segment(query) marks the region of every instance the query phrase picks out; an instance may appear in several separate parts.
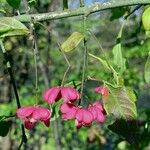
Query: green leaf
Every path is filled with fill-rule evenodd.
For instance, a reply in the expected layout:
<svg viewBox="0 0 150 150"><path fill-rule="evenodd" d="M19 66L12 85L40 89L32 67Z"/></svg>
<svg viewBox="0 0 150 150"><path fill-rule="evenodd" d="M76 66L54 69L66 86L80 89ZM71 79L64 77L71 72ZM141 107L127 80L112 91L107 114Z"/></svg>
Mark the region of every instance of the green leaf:
<svg viewBox="0 0 150 150"><path fill-rule="evenodd" d="M0 121L0 136L5 137L8 133L12 123L11 121Z"/></svg>
<svg viewBox="0 0 150 150"><path fill-rule="evenodd" d="M146 33L145 31L146 37L150 38L150 31L146 31Z"/></svg>
<svg viewBox="0 0 150 150"><path fill-rule="evenodd" d="M111 67L110 63L109 65L107 61L90 53L88 53L88 55L100 61L100 62L103 66L105 70L111 72L112 73L114 78L117 83L118 81L118 74L113 67L112 65Z"/></svg>
<svg viewBox="0 0 150 150"><path fill-rule="evenodd" d="M107 96L103 96L103 100L104 106L105 109L108 114L113 114L115 118L119 119L123 119L128 120L135 119L137 117L136 104L135 106L136 97L132 88L126 87L124 86L115 88L109 85L107 85L107 87L109 91L109 95Z"/></svg>
<svg viewBox="0 0 150 150"><path fill-rule="evenodd" d="M19 8L21 1L22 0L7 0L8 4L14 8L17 9Z"/></svg>
<svg viewBox="0 0 150 150"><path fill-rule="evenodd" d="M4 13L5 15L6 11L4 9L0 9L0 13Z"/></svg>
<svg viewBox="0 0 150 150"><path fill-rule="evenodd" d="M37 2L37 0L28 0L28 3L30 7L35 6Z"/></svg>
<svg viewBox="0 0 150 150"><path fill-rule="evenodd" d="M121 43L118 44L117 43L114 47L112 51L113 51L113 57L114 55L113 61L116 66L120 69L120 73L123 73L126 69L126 64L125 66L126 60L127 59L123 58L121 48Z"/></svg>
<svg viewBox="0 0 150 150"><path fill-rule="evenodd" d="M10 36L26 35L30 34L29 33L29 31L27 27L23 24L17 20L11 17L1 17L0 22L0 38L2 38Z"/></svg>
<svg viewBox="0 0 150 150"><path fill-rule="evenodd" d="M56 120L60 115L60 106L62 103L61 99L60 101L57 102L52 105L52 112L53 112L51 120L52 121Z"/></svg>
<svg viewBox="0 0 150 150"><path fill-rule="evenodd" d="M3 115L1 116L0 117L0 121L3 121L5 118L5 116Z"/></svg>
<svg viewBox="0 0 150 150"><path fill-rule="evenodd" d="M150 7L148 7L144 12L142 16L142 20L143 26L146 31L149 31L150 29Z"/></svg>
<svg viewBox="0 0 150 150"><path fill-rule="evenodd" d="M107 61L101 58L94 55L90 53L88 53L88 55L100 61L100 62L107 71L111 71L111 69L107 63Z"/></svg>
<svg viewBox="0 0 150 150"><path fill-rule="evenodd" d="M14 117L16 116L14 115L9 115L5 116L7 115L3 115L1 116L0 117L0 121L3 121L9 118Z"/></svg>
<svg viewBox="0 0 150 150"><path fill-rule="evenodd" d="M69 52L76 48L81 41L83 40L84 36L79 32L73 32L63 44L61 45L61 49L66 52Z"/></svg>
<svg viewBox="0 0 150 150"><path fill-rule="evenodd" d="M63 9L68 9L68 0L63 0Z"/></svg>
<svg viewBox="0 0 150 150"><path fill-rule="evenodd" d="M145 65L144 75L146 83L148 83L149 85L150 81L150 51Z"/></svg>
<svg viewBox="0 0 150 150"><path fill-rule="evenodd" d="M121 43L120 39L121 41L122 31L125 23L123 23L119 32L117 39L117 44L114 46L112 51L113 53L114 58L113 59L114 64L119 68L121 75L126 69L126 65L125 62L126 64L126 60L124 57L123 59L121 47Z"/></svg>
<svg viewBox="0 0 150 150"><path fill-rule="evenodd" d="M122 9L118 8L111 9L111 15L110 20L112 21L116 19L118 19L124 15L128 10L128 7L123 7Z"/></svg>

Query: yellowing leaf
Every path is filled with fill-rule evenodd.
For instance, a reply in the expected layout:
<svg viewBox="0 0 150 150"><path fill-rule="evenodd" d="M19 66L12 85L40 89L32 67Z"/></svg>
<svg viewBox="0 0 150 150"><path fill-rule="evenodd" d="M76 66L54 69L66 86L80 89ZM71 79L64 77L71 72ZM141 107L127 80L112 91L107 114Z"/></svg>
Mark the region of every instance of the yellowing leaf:
<svg viewBox="0 0 150 150"><path fill-rule="evenodd" d="M145 30L148 31L150 30L150 7L148 7L144 12L142 16L142 22Z"/></svg>
<svg viewBox="0 0 150 150"><path fill-rule="evenodd" d="M73 32L63 44L61 45L61 49L66 52L69 52L76 48L81 41L83 40L84 36L79 32Z"/></svg>
<svg viewBox="0 0 150 150"><path fill-rule="evenodd" d="M10 36L25 35L29 34L29 31L27 27L19 21L11 17L1 17L0 22L0 38L2 38Z"/></svg>
<svg viewBox="0 0 150 150"><path fill-rule="evenodd" d="M123 86L122 87L114 88L110 86L107 85L108 91L109 89L109 94L108 96L104 96L103 99L104 107L107 113L109 114L113 114L115 118L120 119L131 120L136 118L137 117L136 104L135 106L136 97L133 90L131 88Z"/></svg>

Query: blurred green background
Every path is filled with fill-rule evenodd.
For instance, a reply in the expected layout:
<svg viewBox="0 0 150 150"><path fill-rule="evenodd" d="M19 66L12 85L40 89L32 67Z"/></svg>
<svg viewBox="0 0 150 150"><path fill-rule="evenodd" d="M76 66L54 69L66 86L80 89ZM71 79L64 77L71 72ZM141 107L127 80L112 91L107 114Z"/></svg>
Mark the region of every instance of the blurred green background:
<svg viewBox="0 0 150 150"><path fill-rule="evenodd" d="M61 120L59 116L59 104L54 108L56 113L53 117L49 128L44 127L43 123L38 123L35 128L31 131L26 130L28 140L27 144L23 145L21 149L30 150L103 150L130 150L134 149L123 137L109 130L108 127L111 121L111 115L104 124L94 124L89 128L76 129L74 121L70 121L66 122ZM134 88L137 96L137 106L139 125L138 131L139 139L139 144L142 150L150 150L150 126L150 95L149 91L150 85L146 84L144 78L144 66L150 50L150 39L145 34L141 21L141 16L145 7L141 7L128 18L124 27L121 40L123 57L126 58L127 69L123 74L124 81L126 86L130 86ZM67 64L63 56L58 47L57 42L63 43L74 31L83 33L83 21L81 16L77 17L65 18L64 19L42 22L43 26L36 22L35 29L37 36L37 42L39 51L38 70L38 80L39 104L46 106L46 105L42 100L42 93L47 87L60 85L64 74L67 68ZM5 47L9 55L17 85L22 106L34 104L35 86L35 80L33 48L31 38L19 36L21 37L14 37L6 38L4 42ZM136 8L132 6L103 11L90 15L87 20L87 28L95 35L105 51L110 62L113 62L112 49L115 44L118 33L123 22L123 15ZM2 52L0 50L0 116L6 115L7 116L15 114L16 110L16 104L13 91L8 73L4 61ZM71 65L70 69L65 80L65 85L73 85L72 81L80 85L82 77L83 54L84 52L83 43L80 43L78 47L73 51L66 53L66 55ZM4 137L0 137L0 150L16 150L21 140L20 120L16 118L11 118L12 123L8 134ZM60 10L62 10L62 1L56 0L29 0L30 8L29 13L39 13ZM108 81L111 80L110 75L105 70L98 60L88 56L88 65L86 75L95 79ZM81 103L85 105L100 98L100 96L94 93L94 88L99 85L97 81L86 80L84 92L85 94L85 100ZM89 52L97 56L103 56L96 41L92 37L91 35L88 35L87 47ZM5 0L0 0L0 16L9 16L16 15L18 11L11 8ZM79 2L77 1L69 0L69 8L72 9L79 7ZM19 9L20 14L26 13L25 0L23 0ZM96 2L95 0L86 1L86 5ZM28 28L29 24L25 24Z"/></svg>

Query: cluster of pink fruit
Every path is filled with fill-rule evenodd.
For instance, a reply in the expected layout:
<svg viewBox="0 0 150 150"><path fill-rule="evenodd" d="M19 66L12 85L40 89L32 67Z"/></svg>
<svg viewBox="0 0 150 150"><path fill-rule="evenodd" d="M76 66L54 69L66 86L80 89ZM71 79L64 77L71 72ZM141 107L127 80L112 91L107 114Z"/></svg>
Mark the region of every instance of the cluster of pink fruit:
<svg viewBox="0 0 150 150"><path fill-rule="evenodd" d="M62 119L65 120L75 119L77 129L83 126L89 126L91 125L93 121L99 122L101 123L105 121L105 112L103 107L101 103L99 102L98 101L92 104L91 104L86 108L85 108L81 106L77 106L74 104L76 100L79 100L80 98L80 93L75 89L71 87L51 87L44 92L43 96L43 100L47 102L50 105L56 102L62 98L64 101L65 102L61 104L60 109L60 110L62 114ZM25 128L30 130L31 129L33 128L38 121L42 121L47 127L50 125L50 119L52 115L52 111L47 108L36 105L34 106L27 106L17 109L17 117L24 121ZM108 94L108 91L106 87L100 87L102 86L95 88L95 91L105 96L109 95Z"/></svg>

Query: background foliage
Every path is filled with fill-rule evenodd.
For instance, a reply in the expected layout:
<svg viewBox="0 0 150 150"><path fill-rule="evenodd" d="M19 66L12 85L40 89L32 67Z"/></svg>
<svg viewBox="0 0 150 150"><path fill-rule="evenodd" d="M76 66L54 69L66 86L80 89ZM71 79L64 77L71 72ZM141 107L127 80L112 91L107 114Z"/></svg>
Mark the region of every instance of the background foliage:
<svg viewBox="0 0 150 150"><path fill-rule="evenodd" d="M40 122L31 132L26 131L28 142L22 146L22 149L33 150L31 149L52 150L58 149L71 150L77 150L81 149L90 150L109 150L113 149L120 150L136 149L136 144L141 149L146 150L150 149L150 126L150 104L149 100L150 96L149 91L148 75L144 74L144 69L149 67L149 62L146 63L150 49L150 39L145 33L141 20L142 15L145 8L144 5L134 12L125 20L124 17L135 9L136 5L131 7L116 8L89 15L87 21L87 42L88 52L92 55L88 55L88 65L86 73L87 76L84 88L84 100L81 104L85 106L90 103L102 97L94 93L94 88L102 83L102 81L108 81L106 84L110 91L110 95L107 99L102 98L107 112L115 112L107 116L107 121L103 124L95 124L89 128L82 128L79 130L75 129L74 121L64 122L59 117L59 103L52 107L55 113L52 119L50 128L45 128ZM83 33L83 21L82 17L67 18L39 23L35 22L35 27L39 56L37 63L38 67L38 85L39 103L44 106L45 105L42 101L42 93L47 87L52 86L60 85L64 74L67 68L67 64L62 53L59 49L59 44L64 43L73 32ZM35 96L35 75L34 68L35 68L33 51L32 36L12 36L4 39L4 45L11 63L13 71L16 81L22 106L27 105L33 105ZM2 52L0 50L0 130L0 136L4 137L0 139L0 149L17 149L21 141L21 131L20 129L21 121L14 116L16 109L16 104L13 90L11 85L10 78L5 63ZM39 13L59 10L63 9L62 1L54 0L24 0L22 1L0 0L0 17L17 15L27 13ZM68 53L65 53L71 65L70 69L65 80L65 85L73 85L73 80L79 90L81 85L84 49L83 42L83 38L80 34L80 42L74 50L70 49ZM0 23L0 37L13 35L28 34L26 28L31 29L29 24L22 25L16 22L12 24L11 33L6 18L0 20L1 23L6 23L2 26ZM69 0L69 8L72 9L79 7L79 1ZM128 111L132 113L132 117L137 120L126 121L122 118L126 119ZM114 85L115 81L117 75L118 85L124 88L110 86L109 82ZM113 73L107 63L106 58L116 71ZM113 114L121 115L122 117L116 121ZM88 0L84 3L88 5L96 1ZM122 99L126 99L128 104L122 107L123 103ZM68 51L65 46L61 46L64 51ZM103 48L104 54L100 49L100 44ZM127 108L132 105L131 110ZM132 103L136 101L136 106ZM111 108L113 104L115 107ZM116 107L116 113L114 110Z"/></svg>

